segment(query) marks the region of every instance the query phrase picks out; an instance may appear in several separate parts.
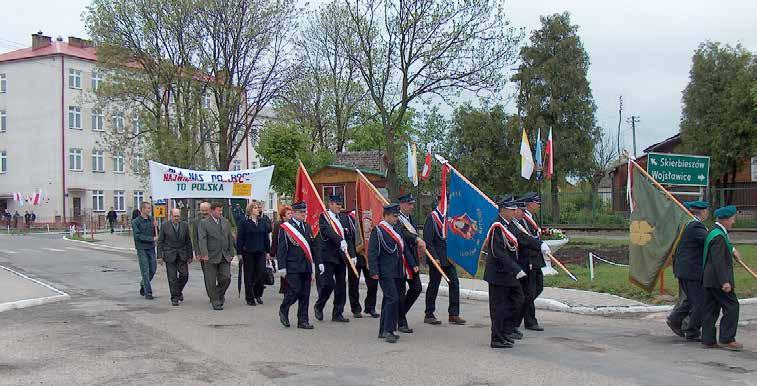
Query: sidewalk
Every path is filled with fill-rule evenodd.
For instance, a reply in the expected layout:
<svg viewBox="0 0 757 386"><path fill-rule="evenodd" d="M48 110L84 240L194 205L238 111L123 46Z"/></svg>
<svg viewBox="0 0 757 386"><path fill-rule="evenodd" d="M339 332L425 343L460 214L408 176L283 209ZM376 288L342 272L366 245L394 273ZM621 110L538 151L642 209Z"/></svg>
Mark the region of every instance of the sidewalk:
<svg viewBox="0 0 757 386"><path fill-rule="evenodd" d="M16 309L18 309L70 299L69 295L48 285L5 266L0 265L0 312Z"/></svg>

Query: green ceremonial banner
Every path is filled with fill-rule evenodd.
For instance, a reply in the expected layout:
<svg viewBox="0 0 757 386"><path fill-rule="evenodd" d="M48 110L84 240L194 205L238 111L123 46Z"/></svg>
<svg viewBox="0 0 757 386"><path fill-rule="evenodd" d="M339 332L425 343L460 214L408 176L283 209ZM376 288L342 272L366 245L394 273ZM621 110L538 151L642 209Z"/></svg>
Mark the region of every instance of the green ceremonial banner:
<svg viewBox="0 0 757 386"><path fill-rule="evenodd" d="M655 287L660 272L672 257L680 239L681 234L686 224L693 219L690 213L681 206L671 195L637 164L633 161L628 164L632 171L630 175L631 201L629 257L629 281L649 292Z"/></svg>

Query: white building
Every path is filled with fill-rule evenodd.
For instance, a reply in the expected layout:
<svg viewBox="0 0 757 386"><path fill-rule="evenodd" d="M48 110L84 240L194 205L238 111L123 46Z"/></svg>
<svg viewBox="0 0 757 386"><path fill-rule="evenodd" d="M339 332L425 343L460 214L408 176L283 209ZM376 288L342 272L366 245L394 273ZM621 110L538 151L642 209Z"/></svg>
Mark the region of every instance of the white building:
<svg viewBox="0 0 757 386"><path fill-rule="evenodd" d="M12 215L17 210L22 216L25 211L34 211L38 222L55 222L88 221L93 218L102 221L111 206L122 216L129 215L139 202L150 198L149 189L133 171L135 163L120 154L113 154L102 150L105 132L116 125L123 125L130 117L113 117L109 119L94 107L93 98L88 97L101 79L96 72L96 50L85 40L69 36L67 43L60 38L54 41L48 36L33 34L31 47L0 54L0 214L7 208ZM231 164L231 169L256 168L260 163L252 145L249 141ZM38 206L21 205L13 200L13 194L31 195L41 189L44 197ZM277 194L271 190L265 204L268 213L277 207Z"/></svg>

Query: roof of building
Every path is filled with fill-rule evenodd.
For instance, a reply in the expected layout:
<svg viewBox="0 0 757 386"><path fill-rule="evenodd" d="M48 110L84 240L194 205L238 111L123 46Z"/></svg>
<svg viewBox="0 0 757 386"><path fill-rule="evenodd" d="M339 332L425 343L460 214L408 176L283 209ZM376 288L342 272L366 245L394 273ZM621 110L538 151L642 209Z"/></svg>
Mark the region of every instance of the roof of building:
<svg viewBox="0 0 757 386"><path fill-rule="evenodd" d="M337 153L334 160L330 166L338 167L357 168L361 170L366 170L377 171L382 173L386 173L386 166L384 160L384 155L382 151L374 150L376 151L363 151L343 152Z"/></svg>
<svg viewBox="0 0 757 386"><path fill-rule="evenodd" d="M31 47L21 49L0 54L0 63L5 62L21 60L57 55L64 55L90 61L97 61L96 49L92 47L82 47L74 45L64 41L56 41L51 41L49 45L35 49Z"/></svg>
<svg viewBox="0 0 757 386"><path fill-rule="evenodd" d="M666 149L666 148L674 146L681 142L682 138L680 132L660 142L651 145L643 150L645 153L654 152Z"/></svg>

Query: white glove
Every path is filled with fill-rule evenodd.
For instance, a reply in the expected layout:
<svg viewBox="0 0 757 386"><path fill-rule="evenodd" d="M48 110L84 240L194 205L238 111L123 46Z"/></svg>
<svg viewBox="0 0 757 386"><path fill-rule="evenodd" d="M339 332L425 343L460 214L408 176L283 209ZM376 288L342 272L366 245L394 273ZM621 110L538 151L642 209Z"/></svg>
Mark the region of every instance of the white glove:
<svg viewBox="0 0 757 386"><path fill-rule="evenodd" d="M324 272L325 268L324 264L318 264L318 266L321 276Z"/></svg>
<svg viewBox="0 0 757 386"><path fill-rule="evenodd" d="M522 270L520 270L516 275L516 279L520 279L525 277L527 276L526 273Z"/></svg>
<svg viewBox="0 0 757 386"><path fill-rule="evenodd" d="M354 257L351 259L353 264L354 265L356 266L357 264L357 258Z"/></svg>
<svg viewBox="0 0 757 386"><path fill-rule="evenodd" d="M551 254L551 250L549 246L546 243L542 242L541 247L541 251L543 255L546 255Z"/></svg>
<svg viewBox="0 0 757 386"><path fill-rule="evenodd" d="M348 249L348 245L346 241L344 240L342 240L340 244L340 249L344 252L346 253Z"/></svg>
<svg viewBox="0 0 757 386"><path fill-rule="evenodd" d="M281 277L285 277L287 272L286 269L281 269L277 271L278 273Z"/></svg>

